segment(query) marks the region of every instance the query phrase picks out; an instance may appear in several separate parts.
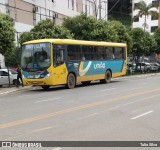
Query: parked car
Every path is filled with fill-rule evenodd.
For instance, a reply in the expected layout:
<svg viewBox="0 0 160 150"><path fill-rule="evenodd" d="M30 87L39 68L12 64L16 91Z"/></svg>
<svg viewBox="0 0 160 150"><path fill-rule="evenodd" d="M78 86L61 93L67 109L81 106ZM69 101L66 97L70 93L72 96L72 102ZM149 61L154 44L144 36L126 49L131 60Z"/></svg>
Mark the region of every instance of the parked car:
<svg viewBox="0 0 160 150"><path fill-rule="evenodd" d="M151 65L157 67L157 71L160 71L160 64L155 62L153 63L151 63Z"/></svg>
<svg viewBox="0 0 160 150"><path fill-rule="evenodd" d="M134 63L128 63L127 66L127 72L130 73L134 73L136 69L136 64Z"/></svg>
<svg viewBox="0 0 160 150"><path fill-rule="evenodd" d="M0 69L0 86L4 85L8 85L9 83L9 79L10 77L10 84L16 85L17 83L17 72L11 69L9 69L9 74L8 73L8 69ZM7 76L9 75L9 77Z"/></svg>
<svg viewBox="0 0 160 150"><path fill-rule="evenodd" d="M158 71L159 70L159 66L155 65L157 64L151 63L151 65L150 70L153 71Z"/></svg>
<svg viewBox="0 0 160 150"><path fill-rule="evenodd" d="M146 62L139 62L141 63L137 63L137 71L148 72L152 71L151 70L151 64Z"/></svg>

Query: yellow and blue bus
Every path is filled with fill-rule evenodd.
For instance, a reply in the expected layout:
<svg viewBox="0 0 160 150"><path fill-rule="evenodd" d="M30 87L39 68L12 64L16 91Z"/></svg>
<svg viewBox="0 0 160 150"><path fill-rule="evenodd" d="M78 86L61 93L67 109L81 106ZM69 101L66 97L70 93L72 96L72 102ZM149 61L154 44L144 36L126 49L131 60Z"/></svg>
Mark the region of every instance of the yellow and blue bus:
<svg viewBox="0 0 160 150"><path fill-rule="evenodd" d="M127 64L127 45L124 43L100 42L94 41L89 41L66 39L39 39L41 40L36 40L25 42L22 46L21 64L22 72L22 76L24 85L36 85L40 86L44 89L48 89L50 86L61 85L65 85L70 89L75 87L77 83L90 84L91 81L98 80L102 83L107 83L111 82L111 78L122 76L126 74Z"/></svg>

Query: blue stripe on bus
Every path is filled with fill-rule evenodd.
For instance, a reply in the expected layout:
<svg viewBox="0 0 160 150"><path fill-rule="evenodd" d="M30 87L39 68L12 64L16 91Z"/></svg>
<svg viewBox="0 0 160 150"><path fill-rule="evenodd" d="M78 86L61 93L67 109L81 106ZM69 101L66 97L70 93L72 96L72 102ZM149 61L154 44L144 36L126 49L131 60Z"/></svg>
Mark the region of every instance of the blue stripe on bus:
<svg viewBox="0 0 160 150"><path fill-rule="evenodd" d="M68 71L69 72L73 71L74 72L78 75L76 76L82 75L80 76L87 75L91 75L104 74L107 69L111 69L112 73L115 73L122 72L123 67L124 63L124 60L116 60L112 61L108 60L109 61L83 61L85 62L77 61L67 62L66 64ZM82 65L82 68L79 67Z"/></svg>

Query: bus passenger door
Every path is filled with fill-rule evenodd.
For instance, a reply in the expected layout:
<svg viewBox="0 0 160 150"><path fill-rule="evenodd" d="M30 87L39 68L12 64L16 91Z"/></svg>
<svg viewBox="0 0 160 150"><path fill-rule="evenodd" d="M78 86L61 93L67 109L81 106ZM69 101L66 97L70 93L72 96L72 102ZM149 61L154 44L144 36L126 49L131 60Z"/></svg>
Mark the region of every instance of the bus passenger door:
<svg viewBox="0 0 160 150"><path fill-rule="evenodd" d="M53 69L54 77L54 83L57 84L65 84L66 82L67 75L67 71L65 61L65 49L66 49L63 45L63 48L60 44L59 46L57 45L54 46L53 56L54 60L54 65L53 63L54 67L54 71Z"/></svg>

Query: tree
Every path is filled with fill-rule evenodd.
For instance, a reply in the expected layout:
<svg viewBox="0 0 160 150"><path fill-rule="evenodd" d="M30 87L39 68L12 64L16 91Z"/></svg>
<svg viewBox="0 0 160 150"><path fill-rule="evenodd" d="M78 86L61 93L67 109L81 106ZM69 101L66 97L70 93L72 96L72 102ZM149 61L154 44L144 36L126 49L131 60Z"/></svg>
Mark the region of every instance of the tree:
<svg viewBox="0 0 160 150"><path fill-rule="evenodd" d="M114 30L116 32L117 38L116 42L123 43L127 43L128 49L130 51L132 47L132 40L129 34L129 32L126 27L127 26L124 26L121 22L117 21L109 21L108 23L107 21L108 27L110 27L108 26L112 27L112 32Z"/></svg>
<svg viewBox="0 0 160 150"><path fill-rule="evenodd" d="M15 33L14 24L12 18L11 18L7 15L0 13L0 53L6 57L7 57L12 54L15 49L15 42L14 44L15 38Z"/></svg>
<svg viewBox="0 0 160 150"><path fill-rule="evenodd" d="M133 55L138 56L138 57L144 55L148 55L154 52L155 46L156 48L156 43L153 37L149 33L144 31L143 29L139 28L135 28L131 30L130 33L133 43L132 51L131 51Z"/></svg>
<svg viewBox="0 0 160 150"><path fill-rule="evenodd" d="M156 49L157 53L160 53L160 28L158 28L154 34L154 37L157 44L157 48Z"/></svg>
<svg viewBox="0 0 160 150"><path fill-rule="evenodd" d="M64 20L63 26L69 30L70 30L70 32L74 34L74 38L77 39L83 40L100 41L113 42L117 42L124 43L124 42L128 44L129 49L131 48L132 44L131 38L129 36L127 29L123 24L118 21L111 21L107 22L103 20L97 20L93 17L87 16L86 14L82 14L79 16L73 17L69 17Z"/></svg>
<svg viewBox="0 0 160 150"><path fill-rule="evenodd" d="M91 34L91 33L94 29L96 25L97 20L96 19L96 18L89 16L86 15L88 14L81 14L81 15L74 17L69 17L65 18L62 26L68 29L72 33L73 33L75 39L84 40L90 40L92 39Z"/></svg>
<svg viewBox="0 0 160 150"><path fill-rule="evenodd" d="M43 20L38 23L30 32L24 32L20 35L20 39L19 40L20 44L21 44L27 41L31 40L47 38L72 38L73 36L74 35L70 33L70 31L62 27L55 25L52 20L48 19L44 20Z"/></svg>
<svg viewBox="0 0 160 150"><path fill-rule="evenodd" d="M134 16L133 20L138 19L140 17L144 16L144 22L143 27L144 25L144 32L147 25L146 20L149 15L154 16L152 17L157 17L157 19L159 15L157 11L158 10L154 10L152 9L157 7L157 6L151 3L148 5L143 1L141 1L135 5L134 10L138 10L138 14Z"/></svg>

